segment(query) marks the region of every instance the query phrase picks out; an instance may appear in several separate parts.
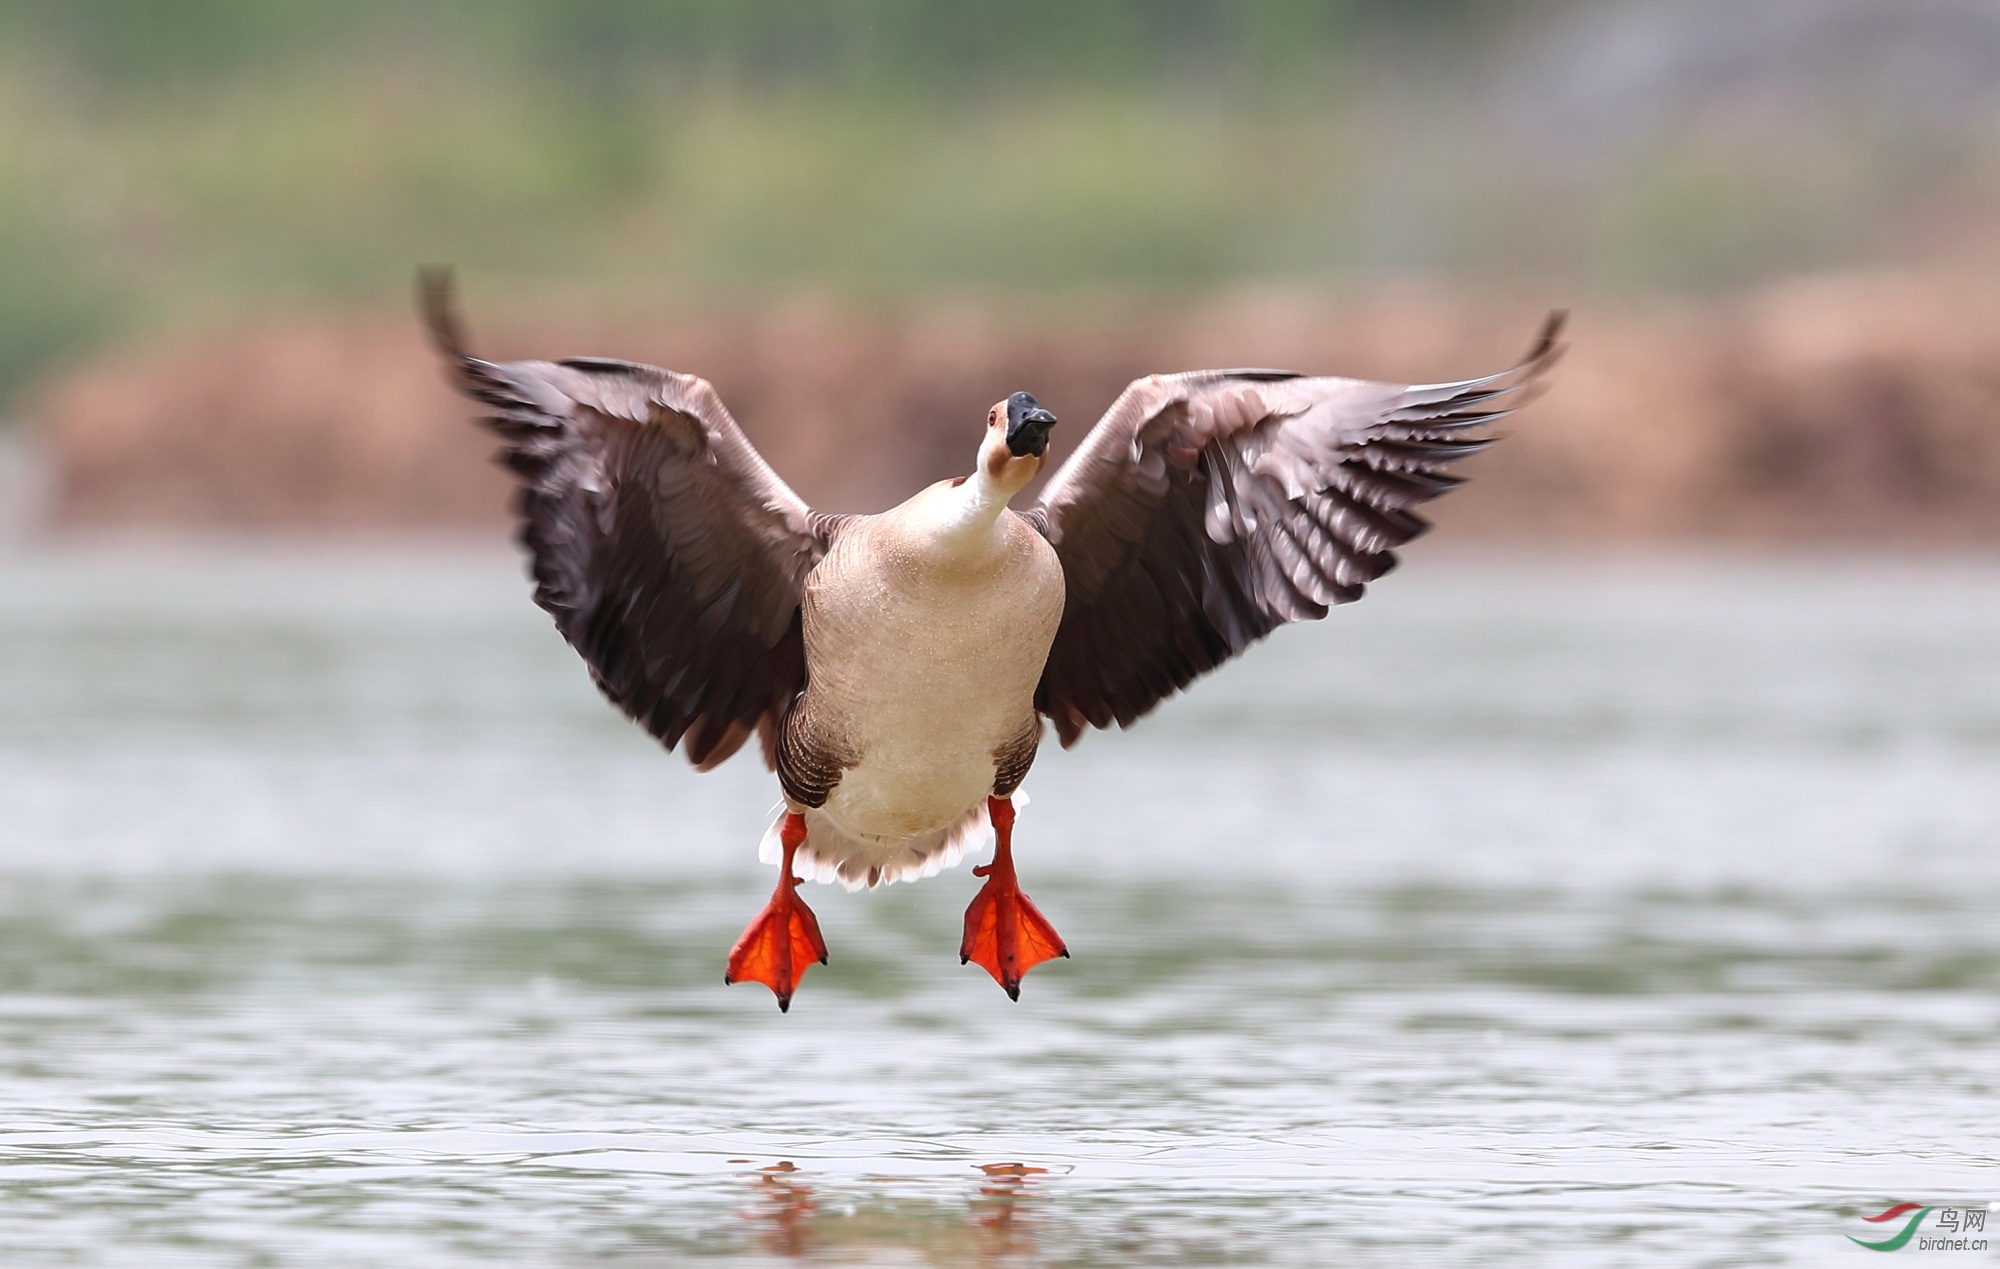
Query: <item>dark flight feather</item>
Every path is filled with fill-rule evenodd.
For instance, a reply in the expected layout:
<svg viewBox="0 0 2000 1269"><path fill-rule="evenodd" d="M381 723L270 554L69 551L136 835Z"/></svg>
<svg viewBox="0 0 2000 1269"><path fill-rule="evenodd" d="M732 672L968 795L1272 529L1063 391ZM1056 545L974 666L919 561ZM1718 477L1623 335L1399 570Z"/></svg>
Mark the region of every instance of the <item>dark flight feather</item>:
<svg viewBox="0 0 2000 1269"><path fill-rule="evenodd" d="M1066 576L1066 608L1034 702L1068 746L1087 728L1127 724L1281 624L1324 617L1329 606L1359 599L1366 584L1395 567L1394 550L1430 527L1413 509L1463 483L1448 467L1491 444L1492 438L1466 434L1505 416L1532 397L1537 380L1559 357L1563 313L1554 313L1523 362L1502 373L1456 383L1403 385L1265 371L1204 371L1144 378L1130 385L1052 479L1028 517L1054 545Z"/></svg>
<svg viewBox="0 0 2000 1269"><path fill-rule="evenodd" d="M771 765L785 712L806 682L799 602L804 581L845 518L815 514L760 458L705 380L640 364L602 359L493 363L469 355L451 304L449 274L427 270L421 281L426 321L460 391L495 411L483 422L505 442L499 460L519 478L516 506L536 585L535 599L584 659L603 694L671 750L677 746L703 770L725 760L755 732Z"/></svg>

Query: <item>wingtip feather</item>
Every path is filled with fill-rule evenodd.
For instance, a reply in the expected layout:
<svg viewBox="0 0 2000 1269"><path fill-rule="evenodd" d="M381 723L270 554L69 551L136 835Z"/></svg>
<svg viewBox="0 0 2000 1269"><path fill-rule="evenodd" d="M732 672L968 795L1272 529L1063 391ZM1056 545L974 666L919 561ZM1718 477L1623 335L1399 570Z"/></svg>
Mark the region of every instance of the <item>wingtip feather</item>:
<svg viewBox="0 0 2000 1269"><path fill-rule="evenodd" d="M469 359L462 327L456 313L454 299L455 280L453 268L447 265L427 265L419 267L417 276L419 308L427 330L439 351L449 357L462 360Z"/></svg>
<svg viewBox="0 0 2000 1269"><path fill-rule="evenodd" d="M1543 373L1561 359L1568 346L1560 341L1569 319L1569 309L1559 308L1549 311L1530 350L1519 365L1523 368L1532 367L1535 374Z"/></svg>

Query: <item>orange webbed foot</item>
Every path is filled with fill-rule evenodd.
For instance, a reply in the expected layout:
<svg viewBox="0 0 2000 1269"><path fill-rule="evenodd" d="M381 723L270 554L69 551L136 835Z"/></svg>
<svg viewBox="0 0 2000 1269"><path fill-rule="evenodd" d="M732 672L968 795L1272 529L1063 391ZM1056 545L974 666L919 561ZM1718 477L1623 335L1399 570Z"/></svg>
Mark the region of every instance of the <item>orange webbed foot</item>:
<svg viewBox="0 0 2000 1269"><path fill-rule="evenodd" d="M1018 1001L1021 978L1034 966L1068 954L1061 936L1018 887L1011 856L1012 804L1006 799L989 799L989 809L997 836L994 863L972 869L975 876L987 877L985 885L966 911L960 963L977 962L1006 990L1010 998Z"/></svg>
<svg viewBox="0 0 2000 1269"><path fill-rule="evenodd" d="M759 981L774 991L780 1010L787 1012L798 981L813 963L826 964L828 955L813 912L795 895L775 896L741 936L729 955L724 983Z"/></svg>
<svg viewBox="0 0 2000 1269"><path fill-rule="evenodd" d="M794 851L805 839L804 817L791 813L780 831L784 849L779 883L767 905L750 924L729 953L725 984L757 980L773 990L781 1012L788 1012L790 1001L799 980L812 963L827 964L827 951L814 914L796 894L797 880L792 871Z"/></svg>

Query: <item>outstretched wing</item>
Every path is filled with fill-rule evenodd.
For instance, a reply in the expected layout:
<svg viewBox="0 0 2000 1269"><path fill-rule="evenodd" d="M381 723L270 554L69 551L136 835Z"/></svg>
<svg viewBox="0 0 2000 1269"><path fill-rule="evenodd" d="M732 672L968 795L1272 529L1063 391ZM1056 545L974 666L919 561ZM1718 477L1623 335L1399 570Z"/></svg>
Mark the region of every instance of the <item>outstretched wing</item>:
<svg viewBox="0 0 2000 1269"><path fill-rule="evenodd" d="M816 515L759 457L705 380L635 363L590 359L491 363L467 354L451 309L449 274L432 270L421 279L426 320L460 391L496 411L483 421L506 442L499 460L517 476L521 540L531 553L536 600L586 662L604 695L670 749L678 745L703 770L733 755L753 730L762 734L768 764L779 720L806 680L799 608L804 579L822 555L840 518Z"/></svg>
<svg viewBox="0 0 2000 1269"><path fill-rule="evenodd" d="M1563 314L1555 313L1522 363L1500 374L1454 383L1410 386L1259 370L1205 371L1141 379L1129 386L1050 482L1030 517L1055 547L1067 580L1066 608L1035 699L1068 746L1088 726L1125 725L1283 623L1324 617L1329 605L1351 601L1396 563L1392 550L1430 527L1413 509L1463 483L1446 469L1493 442L1476 431L1526 402L1527 388L1557 359Z"/></svg>

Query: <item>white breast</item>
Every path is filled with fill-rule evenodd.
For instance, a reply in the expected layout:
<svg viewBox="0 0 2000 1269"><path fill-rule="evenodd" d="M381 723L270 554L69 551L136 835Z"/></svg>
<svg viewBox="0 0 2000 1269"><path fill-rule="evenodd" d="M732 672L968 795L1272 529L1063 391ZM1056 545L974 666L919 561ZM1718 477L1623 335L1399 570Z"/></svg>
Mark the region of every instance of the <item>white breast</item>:
<svg viewBox="0 0 2000 1269"><path fill-rule="evenodd" d="M1062 611L1062 573L1051 546L1023 520L1003 513L984 550L965 551L962 542L930 531L949 505L938 506L933 490L843 536L808 582L803 611L809 694L816 714L833 720L858 761L847 769L823 809L846 833L890 846L954 825L989 795L995 775L994 752L1019 736L1032 719L1033 697Z"/></svg>

